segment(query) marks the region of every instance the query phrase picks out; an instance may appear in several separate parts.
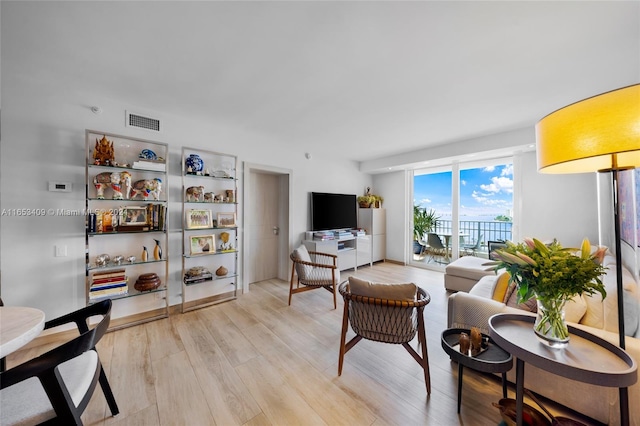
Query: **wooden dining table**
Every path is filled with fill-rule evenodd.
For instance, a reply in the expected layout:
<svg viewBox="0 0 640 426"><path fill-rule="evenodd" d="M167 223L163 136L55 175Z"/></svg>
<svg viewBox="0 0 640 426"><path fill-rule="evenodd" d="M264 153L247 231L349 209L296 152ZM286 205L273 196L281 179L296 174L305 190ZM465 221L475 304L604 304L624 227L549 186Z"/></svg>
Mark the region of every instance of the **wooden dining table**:
<svg viewBox="0 0 640 426"><path fill-rule="evenodd" d="M37 308L9 306L0 306L0 358L3 358L27 344L41 333L44 328L45 320L45 313Z"/></svg>

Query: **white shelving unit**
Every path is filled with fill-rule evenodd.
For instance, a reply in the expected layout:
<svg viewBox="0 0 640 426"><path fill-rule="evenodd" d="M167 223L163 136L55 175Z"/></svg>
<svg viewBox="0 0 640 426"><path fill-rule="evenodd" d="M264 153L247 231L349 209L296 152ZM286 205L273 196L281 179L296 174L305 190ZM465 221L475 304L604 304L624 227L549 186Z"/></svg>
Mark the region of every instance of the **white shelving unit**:
<svg viewBox="0 0 640 426"><path fill-rule="evenodd" d="M182 152L182 221L182 312L188 311L237 298L238 284L238 271L237 182L237 156L198 149L183 147Z"/></svg>
<svg viewBox="0 0 640 426"><path fill-rule="evenodd" d="M168 316L167 284L168 274L168 262L166 252L168 244L167 230L168 222L166 189L168 185L167 162L168 144L95 131L86 130L86 230L85 235L86 251L86 303L90 304L105 298L113 299L111 330L134 325ZM154 273L158 279L151 287L136 285L138 277ZM146 259L142 254L146 246Z"/></svg>
<svg viewBox="0 0 640 426"><path fill-rule="evenodd" d="M358 226L366 231L367 236L369 239L371 258L371 262L383 261L386 257L386 211L382 208L358 208Z"/></svg>

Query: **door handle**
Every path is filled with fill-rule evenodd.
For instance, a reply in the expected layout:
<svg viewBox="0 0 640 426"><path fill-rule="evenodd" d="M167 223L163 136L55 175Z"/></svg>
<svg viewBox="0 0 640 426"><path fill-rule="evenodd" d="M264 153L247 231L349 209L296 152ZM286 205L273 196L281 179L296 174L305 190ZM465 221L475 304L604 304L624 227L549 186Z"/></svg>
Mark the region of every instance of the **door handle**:
<svg viewBox="0 0 640 426"><path fill-rule="evenodd" d="M273 226L272 231L274 235L279 235L279 227L275 226Z"/></svg>

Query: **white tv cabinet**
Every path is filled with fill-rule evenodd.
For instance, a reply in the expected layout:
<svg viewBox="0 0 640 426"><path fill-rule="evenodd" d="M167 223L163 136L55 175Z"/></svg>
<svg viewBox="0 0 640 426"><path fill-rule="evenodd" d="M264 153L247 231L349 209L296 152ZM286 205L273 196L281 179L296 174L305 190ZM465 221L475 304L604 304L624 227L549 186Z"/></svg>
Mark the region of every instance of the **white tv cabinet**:
<svg viewBox="0 0 640 426"><path fill-rule="evenodd" d="M337 265L340 271L351 269L355 269L359 266L372 263L370 247L370 235L357 237L353 236L347 237L337 238L333 240L304 240L303 242L309 251L313 251L336 255L338 256Z"/></svg>

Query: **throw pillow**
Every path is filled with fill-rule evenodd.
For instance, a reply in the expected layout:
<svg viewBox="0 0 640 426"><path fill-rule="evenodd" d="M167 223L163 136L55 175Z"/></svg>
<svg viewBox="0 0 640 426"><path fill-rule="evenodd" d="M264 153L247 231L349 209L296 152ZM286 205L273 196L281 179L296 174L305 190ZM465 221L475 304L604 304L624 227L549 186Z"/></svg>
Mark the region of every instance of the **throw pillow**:
<svg viewBox="0 0 640 426"><path fill-rule="evenodd" d="M307 262L312 262L310 255L305 245L301 244L299 247L294 250L294 257L302 261ZM310 274L314 267L307 265L299 265L303 266L302 270L298 270L298 275L306 276Z"/></svg>
<svg viewBox="0 0 640 426"><path fill-rule="evenodd" d="M498 277L495 286L493 290L492 299L501 302L505 301L505 296L510 284L509 282L511 277L508 272L502 272Z"/></svg>
<svg viewBox="0 0 640 426"><path fill-rule="evenodd" d="M504 302L507 306L535 313L537 312L537 302L535 297L530 299L524 303L518 304L517 301L516 283L511 283L505 295L505 300Z"/></svg>
<svg viewBox="0 0 640 426"><path fill-rule="evenodd" d="M578 295L573 298L567 301L564 308L565 314L565 320L569 322L579 323L585 314L587 310L587 303L582 295Z"/></svg>
<svg viewBox="0 0 640 426"><path fill-rule="evenodd" d="M414 283L393 284L375 283L357 278L352 276L353 277L349 277L349 284L350 292L353 294L369 297L392 300L414 301L416 297L417 287Z"/></svg>

